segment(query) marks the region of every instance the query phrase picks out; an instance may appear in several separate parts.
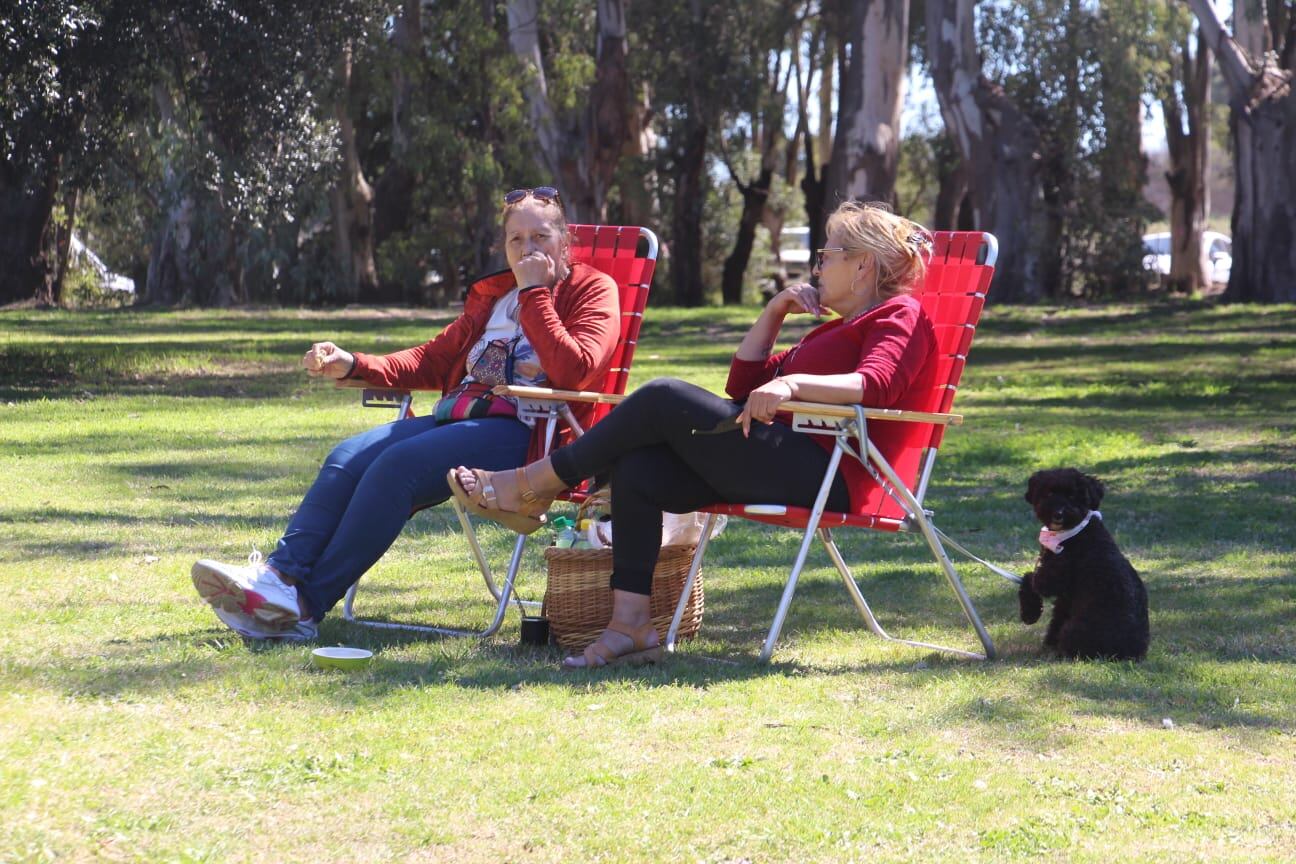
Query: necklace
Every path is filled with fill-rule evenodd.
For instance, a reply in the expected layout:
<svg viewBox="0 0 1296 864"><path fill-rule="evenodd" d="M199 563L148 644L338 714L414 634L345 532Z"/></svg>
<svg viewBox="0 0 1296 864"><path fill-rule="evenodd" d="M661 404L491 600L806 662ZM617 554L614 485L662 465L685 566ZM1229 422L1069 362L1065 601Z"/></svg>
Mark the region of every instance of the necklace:
<svg viewBox="0 0 1296 864"><path fill-rule="evenodd" d="M881 305L882 301L879 300L851 314L843 319L843 325L848 324L861 317Z"/></svg>

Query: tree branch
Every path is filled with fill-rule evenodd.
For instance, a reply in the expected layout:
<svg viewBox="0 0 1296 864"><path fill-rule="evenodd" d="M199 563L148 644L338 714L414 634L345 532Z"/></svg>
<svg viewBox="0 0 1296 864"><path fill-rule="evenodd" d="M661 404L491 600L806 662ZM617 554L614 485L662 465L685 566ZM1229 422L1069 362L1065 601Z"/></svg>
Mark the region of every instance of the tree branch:
<svg viewBox="0 0 1296 864"><path fill-rule="evenodd" d="M1196 16L1209 45L1218 58L1223 76L1228 84L1234 101L1241 102L1247 98L1257 73L1257 66L1227 30L1222 19L1211 0L1185 0Z"/></svg>

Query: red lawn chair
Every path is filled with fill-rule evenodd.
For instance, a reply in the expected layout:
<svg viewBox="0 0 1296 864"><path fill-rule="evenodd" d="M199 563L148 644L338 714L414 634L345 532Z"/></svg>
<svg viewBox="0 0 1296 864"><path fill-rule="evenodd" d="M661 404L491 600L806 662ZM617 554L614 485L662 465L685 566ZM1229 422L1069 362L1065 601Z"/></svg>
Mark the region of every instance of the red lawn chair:
<svg viewBox="0 0 1296 864"><path fill-rule="evenodd" d="M723 514L804 530L803 539L759 657L768 662L781 630L813 538L818 534L861 615L874 634L892 641L982 659L994 658L994 646L943 547L923 501L946 425L962 423L961 416L949 413L994 269L998 243L991 234L979 232L937 232L935 249L922 290L916 294L936 329L940 366L935 386L922 412L794 402L785 403L799 432L835 435L836 445L812 510L776 503L761 505L718 505L708 508L709 516L667 638L667 648L672 651L685 603L704 556L714 520ZM838 527L922 533L984 648L984 654L893 637L879 625L833 539L831 530ZM832 480L843 457L862 460L878 483L870 488L866 506L856 513L824 511ZM867 423L906 422L910 430L904 450L890 465L867 438ZM855 442L866 444L863 453Z"/></svg>
<svg viewBox="0 0 1296 864"><path fill-rule="evenodd" d="M549 451L560 422L568 424L579 435L583 431L566 405L567 396L579 397L580 401L604 403L596 409L595 422L607 414L616 398L624 393L654 271L658 248L657 238L648 228L570 224L572 262L584 262L610 275L619 286L622 316L621 332L606 379L599 391L575 393L537 388L514 388L521 395L519 417L533 427L533 435L543 436L545 453ZM502 587L498 587L467 514L455 498L450 499L488 589L496 601L496 613L487 628L476 631L430 625L357 619L353 612L359 581L344 596L343 620L371 627L458 636L490 637L501 627L528 537L519 534ZM367 407L396 408L398 419L412 416L412 391L365 388L362 402ZM533 601L517 601L532 610L540 605Z"/></svg>

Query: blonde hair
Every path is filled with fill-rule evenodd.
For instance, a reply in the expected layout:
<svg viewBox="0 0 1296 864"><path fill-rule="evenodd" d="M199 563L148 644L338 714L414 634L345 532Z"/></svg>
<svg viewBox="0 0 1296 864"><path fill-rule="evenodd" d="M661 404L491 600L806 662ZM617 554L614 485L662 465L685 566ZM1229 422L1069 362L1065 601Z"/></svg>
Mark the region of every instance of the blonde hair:
<svg viewBox="0 0 1296 864"><path fill-rule="evenodd" d="M913 290L925 278L927 262L933 251L933 237L926 228L906 218L892 213L885 204L878 202L845 201L828 217L826 229L829 236L837 234L847 254L866 254L873 265L877 293L880 299L887 299Z"/></svg>

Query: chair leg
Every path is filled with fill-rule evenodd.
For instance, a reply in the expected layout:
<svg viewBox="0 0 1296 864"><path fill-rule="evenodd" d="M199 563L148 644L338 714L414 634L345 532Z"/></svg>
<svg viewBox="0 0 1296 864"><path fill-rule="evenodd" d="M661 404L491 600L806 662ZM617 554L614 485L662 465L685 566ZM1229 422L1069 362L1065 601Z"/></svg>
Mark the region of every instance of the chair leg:
<svg viewBox="0 0 1296 864"><path fill-rule="evenodd" d="M666 652L674 652L682 618L686 610L693 586L700 570L705 552L710 540L714 524L719 514L708 513L703 525L701 534L678 602L668 631L665 646Z"/></svg>
<svg viewBox="0 0 1296 864"><path fill-rule="evenodd" d="M829 556L839 573L848 593L870 630L877 636L886 640L919 648L944 652L975 659L993 658L993 645L986 644L987 655L935 644L895 637L888 634L878 621L861 592L858 585L835 542L829 529L820 527L819 535Z"/></svg>
<svg viewBox="0 0 1296 864"><path fill-rule="evenodd" d="M496 586L488 563L467 513L456 500L452 499L452 503L488 589L496 601L496 609L492 621L485 629L477 630L445 627L434 625L368 620L354 618L353 606L359 583L354 584L345 597L343 609L343 619L349 622L376 629L435 634L445 636L487 638L497 633L503 622L521 563L527 539L526 535L519 535L512 554L502 589ZM524 609L533 610L538 609L540 605L537 601L519 601Z"/></svg>

